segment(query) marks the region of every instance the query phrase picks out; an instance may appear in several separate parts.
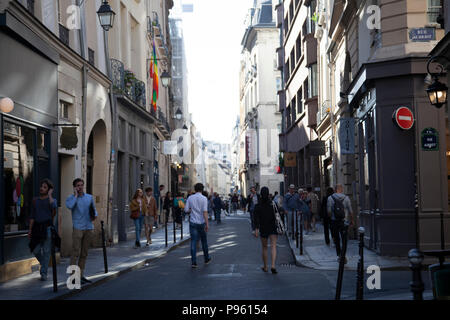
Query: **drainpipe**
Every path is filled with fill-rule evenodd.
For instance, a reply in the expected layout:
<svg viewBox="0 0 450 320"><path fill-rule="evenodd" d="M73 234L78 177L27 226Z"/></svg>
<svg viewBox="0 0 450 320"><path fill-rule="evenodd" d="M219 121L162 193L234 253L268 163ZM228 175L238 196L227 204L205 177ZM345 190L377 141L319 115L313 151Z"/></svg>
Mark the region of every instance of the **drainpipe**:
<svg viewBox="0 0 450 320"><path fill-rule="evenodd" d="M86 57L85 52L85 40L84 36L85 26L83 13L80 17L80 28L78 33L79 37L80 45L80 52L81 56L84 60L82 70L82 162L83 164L86 156L86 149L85 145L86 137L86 110L87 104L86 100L87 92L87 69L85 61ZM80 8L81 13L82 0L77 0L77 4ZM86 171L82 169L82 175Z"/></svg>

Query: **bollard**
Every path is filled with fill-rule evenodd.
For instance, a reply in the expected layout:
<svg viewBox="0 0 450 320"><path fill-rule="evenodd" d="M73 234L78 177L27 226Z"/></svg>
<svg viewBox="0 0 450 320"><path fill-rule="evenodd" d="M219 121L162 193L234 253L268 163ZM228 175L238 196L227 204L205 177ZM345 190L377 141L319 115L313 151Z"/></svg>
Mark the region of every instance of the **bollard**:
<svg viewBox="0 0 450 320"><path fill-rule="evenodd" d="M299 248L299 232L298 227L299 229L298 224L298 212L296 212L295 215L295 234L296 244L296 248Z"/></svg>
<svg viewBox="0 0 450 320"><path fill-rule="evenodd" d="M362 226L358 229L359 235L359 260L357 270L357 275L356 296L356 300L363 300L363 296L364 284L363 286L364 278L364 236L365 230Z"/></svg>
<svg viewBox="0 0 450 320"><path fill-rule="evenodd" d="M336 287L336 291L335 300L340 300L342 287L344 269L347 246L348 229L349 223L345 221L342 234L343 242L343 244L339 262L339 267L337 283Z"/></svg>
<svg viewBox="0 0 450 320"><path fill-rule="evenodd" d="M107 261L106 244L105 234L104 225L104 221L101 221L101 225L102 239L103 255L104 261L104 265L105 273L108 273L108 265Z"/></svg>
<svg viewBox="0 0 450 320"><path fill-rule="evenodd" d="M167 222L167 218L164 224L165 226L165 245L167 248L168 244L168 235Z"/></svg>
<svg viewBox="0 0 450 320"><path fill-rule="evenodd" d="M300 255L303 255L303 214L301 211L300 216Z"/></svg>
<svg viewBox="0 0 450 320"><path fill-rule="evenodd" d="M291 212L291 228L292 240L296 239L295 238L294 229L294 215L295 213L293 209Z"/></svg>
<svg viewBox="0 0 450 320"><path fill-rule="evenodd" d="M411 249L408 254L408 258L411 264L411 269L413 272L413 280L410 282L411 290L413 293L413 300L423 300L424 283L421 278L421 272L422 264L424 256L418 249Z"/></svg>
<svg viewBox="0 0 450 320"><path fill-rule="evenodd" d="M176 242L176 222L174 218L173 223L173 240L175 244Z"/></svg>
<svg viewBox="0 0 450 320"><path fill-rule="evenodd" d="M56 259L55 246L54 237L52 233L51 240L51 252L52 266L53 284L53 292L57 292L57 270ZM53 231L52 232L53 234Z"/></svg>
<svg viewBox="0 0 450 320"><path fill-rule="evenodd" d="M185 217L182 217L181 226L181 239L179 240L183 240L183 228Z"/></svg>

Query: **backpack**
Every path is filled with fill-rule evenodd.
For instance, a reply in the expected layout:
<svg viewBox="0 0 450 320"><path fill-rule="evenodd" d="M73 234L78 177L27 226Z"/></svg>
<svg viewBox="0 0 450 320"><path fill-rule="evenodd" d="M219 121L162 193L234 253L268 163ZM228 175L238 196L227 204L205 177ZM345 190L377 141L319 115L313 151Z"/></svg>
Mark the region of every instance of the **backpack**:
<svg viewBox="0 0 450 320"><path fill-rule="evenodd" d="M183 201L182 200L178 200L178 207L182 209L186 208L185 207L185 205Z"/></svg>
<svg viewBox="0 0 450 320"><path fill-rule="evenodd" d="M345 208L343 203L345 199L345 198L341 200L336 198L337 197L332 196L332 197L334 201L333 210L334 216L336 220L344 220L345 218Z"/></svg>

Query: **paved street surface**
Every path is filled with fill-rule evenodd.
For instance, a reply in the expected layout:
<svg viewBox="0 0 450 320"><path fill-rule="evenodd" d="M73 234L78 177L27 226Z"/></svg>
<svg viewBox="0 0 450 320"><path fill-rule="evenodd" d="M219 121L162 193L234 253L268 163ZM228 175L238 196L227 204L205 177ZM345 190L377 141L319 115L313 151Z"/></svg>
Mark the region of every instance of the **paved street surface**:
<svg viewBox="0 0 450 320"><path fill-rule="evenodd" d="M337 271L333 270L319 270L295 266L295 259L285 236L279 237L277 264L278 274L264 273L260 268L262 264L260 239L256 239L251 233L248 215L241 212L236 215L222 218L223 224L217 225L212 221L208 239L212 263L204 266L202 250L197 258L199 267L195 269L191 269L190 251L189 242L184 243L163 257L143 267L100 285L89 288L70 298L77 299L174 300L240 300L244 299L261 300L334 299ZM369 290L365 287L365 299L391 299L412 300L409 284L412 276L411 271L381 271L381 290ZM355 299L356 272L352 270L345 270L341 299ZM422 272L427 290L425 298L430 299L428 275Z"/></svg>

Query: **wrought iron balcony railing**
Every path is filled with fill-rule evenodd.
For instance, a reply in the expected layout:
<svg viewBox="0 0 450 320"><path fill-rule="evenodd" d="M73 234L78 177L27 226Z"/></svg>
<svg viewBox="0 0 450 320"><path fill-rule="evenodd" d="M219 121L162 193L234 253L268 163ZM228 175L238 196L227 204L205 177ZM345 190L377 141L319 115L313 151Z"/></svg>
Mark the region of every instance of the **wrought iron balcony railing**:
<svg viewBox="0 0 450 320"><path fill-rule="evenodd" d="M146 107L146 86L144 82L137 79L133 73L133 72L124 69L124 64L120 61L115 59L111 59L111 66L113 81L113 86L115 93L123 94L127 96L145 110Z"/></svg>

